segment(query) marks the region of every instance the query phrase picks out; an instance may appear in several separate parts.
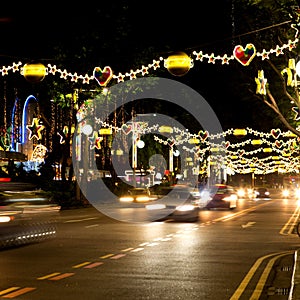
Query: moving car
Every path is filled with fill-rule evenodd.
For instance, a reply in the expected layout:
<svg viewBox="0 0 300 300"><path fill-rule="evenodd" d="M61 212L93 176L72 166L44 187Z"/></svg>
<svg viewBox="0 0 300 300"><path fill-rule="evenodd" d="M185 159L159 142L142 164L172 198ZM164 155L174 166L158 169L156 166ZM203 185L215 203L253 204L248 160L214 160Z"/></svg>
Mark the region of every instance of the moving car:
<svg viewBox="0 0 300 300"><path fill-rule="evenodd" d="M254 189L255 196L256 198L260 198L269 199L270 197L270 193L268 189L269 188L262 187L258 187Z"/></svg>
<svg viewBox="0 0 300 300"><path fill-rule="evenodd" d="M235 209L237 206L237 202L238 198L237 191L231 186L223 184L215 184L208 190L203 192L202 195L202 199L207 203L205 207L207 209L214 209L212 208L220 209L218 208L227 209Z"/></svg>
<svg viewBox="0 0 300 300"><path fill-rule="evenodd" d="M253 194L254 194L253 188L249 187L238 187L237 189L237 193L238 199L242 199L253 198Z"/></svg>
<svg viewBox="0 0 300 300"><path fill-rule="evenodd" d="M296 200L299 200L300 198L300 189L298 188L292 188L288 189L286 188L282 190L282 197L287 198L292 198Z"/></svg>
<svg viewBox="0 0 300 300"><path fill-rule="evenodd" d="M46 192L39 190L32 190L29 185L13 184L1 185L0 190L0 250L5 248L19 246L35 242L40 242L52 238L56 236L56 219L61 207L49 200Z"/></svg>
<svg viewBox="0 0 300 300"><path fill-rule="evenodd" d="M152 194L148 188L138 187L137 187L129 190L128 190L127 194L123 195L119 198L120 202L125 202L129 203L133 202L138 203L143 203L156 200L157 198L157 196Z"/></svg>
<svg viewBox="0 0 300 300"><path fill-rule="evenodd" d="M146 209L151 210L159 210L157 221L171 220L175 221L194 222L198 221L199 217L199 211L198 198L194 195L193 190L188 187L174 186L175 187L166 188L161 191L160 198L152 204L146 205Z"/></svg>

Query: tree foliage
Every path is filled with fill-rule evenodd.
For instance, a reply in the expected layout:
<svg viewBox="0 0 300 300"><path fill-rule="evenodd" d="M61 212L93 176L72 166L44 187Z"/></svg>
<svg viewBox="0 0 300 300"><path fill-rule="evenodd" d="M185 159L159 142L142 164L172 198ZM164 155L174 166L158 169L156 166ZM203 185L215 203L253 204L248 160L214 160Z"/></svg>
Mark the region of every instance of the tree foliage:
<svg viewBox="0 0 300 300"><path fill-rule="evenodd" d="M299 99L297 83L297 77L295 74L295 69L290 70L295 81L293 86L288 84L287 72L285 72L289 66L290 59L294 59L297 63L299 56L299 43L296 47L290 50L285 49L283 54L270 54L269 59L262 60L260 57L253 60L246 70L238 71L242 80L235 92L241 92L244 98L247 98L259 105L264 104L269 109L263 109L263 113L259 114L260 118L266 117L271 125L287 129L300 136L300 132L296 129L300 122L295 119L296 115L292 110L293 106L299 108ZM275 1L261 0L253 0L245 1L235 0L235 16L234 20L235 32L235 41L242 44L246 41L254 44L257 50L261 52L264 50L275 49L277 45L281 47L290 41L295 39L295 35L299 27L299 8L296 1L287 1L279 0ZM254 79L257 77L260 70L264 70L264 76L267 80L266 95L261 95L256 93L256 84ZM295 23L294 29L290 26Z"/></svg>

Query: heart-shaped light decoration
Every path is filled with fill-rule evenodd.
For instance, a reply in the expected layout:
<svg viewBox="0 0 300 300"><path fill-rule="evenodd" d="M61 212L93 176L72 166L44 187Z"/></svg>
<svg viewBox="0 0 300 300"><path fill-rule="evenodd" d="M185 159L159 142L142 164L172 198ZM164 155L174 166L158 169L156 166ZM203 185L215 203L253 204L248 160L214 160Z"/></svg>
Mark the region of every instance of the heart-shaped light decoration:
<svg viewBox="0 0 300 300"><path fill-rule="evenodd" d="M172 138L168 138L167 141L169 146L172 147L174 146L172 145L174 145L176 141Z"/></svg>
<svg viewBox="0 0 300 300"><path fill-rule="evenodd" d="M96 80L99 84L101 86L106 86L113 76L113 74L112 70L109 66L105 66L103 70L99 67L95 67L93 73L93 75Z"/></svg>
<svg viewBox="0 0 300 300"><path fill-rule="evenodd" d="M209 136L209 132L208 131L204 131L200 130L198 133L200 137L202 140L203 141L205 141Z"/></svg>
<svg viewBox="0 0 300 300"><path fill-rule="evenodd" d="M240 157L244 155L245 151L246 150L239 149L238 152L238 154Z"/></svg>
<svg viewBox="0 0 300 300"><path fill-rule="evenodd" d="M271 135L276 139L280 136L281 132L281 130L279 129L272 129L271 131Z"/></svg>
<svg viewBox="0 0 300 300"><path fill-rule="evenodd" d="M132 126L131 125L123 124L122 124L121 128L123 132L127 135L132 131Z"/></svg>
<svg viewBox="0 0 300 300"><path fill-rule="evenodd" d="M283 144L283 141L279 140L277 140L276 139L275 144L277 148L281 148Z"/></svg>
<svg viewBox="0 0 300 300"><path fill-rule="evenodd" d="M250 43L249 44L248 43L244 49L241 45L239 45L235 46L233 53L233 54L237 61L238 61L244 66L250 65L249 64L255 56L256 54L256 50L254 45Z"/></svg>

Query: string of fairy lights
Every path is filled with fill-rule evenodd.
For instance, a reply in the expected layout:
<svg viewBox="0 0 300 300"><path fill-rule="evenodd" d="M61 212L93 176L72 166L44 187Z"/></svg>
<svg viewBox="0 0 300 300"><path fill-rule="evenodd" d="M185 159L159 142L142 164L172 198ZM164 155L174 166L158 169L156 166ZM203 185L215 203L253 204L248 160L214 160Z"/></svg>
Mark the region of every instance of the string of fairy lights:
<svg viewBox="0 0 300 300"><path fill-rule="evenodd" d="M283 131L279 128L270 130L270 132L261 132L248 127L244 129L229 129L223 132L211 134L207 131L200 130L197 134L179 128L156 124L149 126L143 121L143 126L136 126L134 130L136 135L142 137L153 132L153 140L156 142L174 149L181 148L190 159L201 164L207 153L211 154L209 164L215 164L219 166L226 166L227 174L233 174L237 173L242 174L252 173L257 174L267 174L276 172L287 173L299 173L299 150L300 152L299 137L290 131ZM124 124L120 127L114 126L107 122L103 121L96 117L96 123L99 127L94 130L89 139L91 145L91 149L95 148L100 149L104 135L120 132L126 135L133 134L133 128L129 124ZM168 137L161 137L156 134L158 132L162 133L166 131ZM221 138L225 138L222 142L217 142ZM79 124L85 126L84 122ZM110 130L106 131L107 127Z"/></svg>
<svg viewBox="0 0 300 300"><path fill-rule="evenodd" d="M286 50L290 51L296 48L299 41L298 36L299 32L298 28L300 24L297 19L297 23L291 23L291 27L295 32L293 39L289 40L283 45L277 45L269 49L262 49L262 51L257 51L254 44L248 43L245 47L241 45L235 46L231 54L216 55L213 53L206 53L201 50L197 51L194 51L187 56L188 69L193 66L195 61L200 62L205 62L213 64L220 61L222 65L226 65L235 60L242 64L244 66L248 66L255 57L259 57L263 60L270 59L270 56L275 54L276 56L283 55ZM103 69L100 67L95 67L92 75L87 73L83 75L76 72L72 73L66 69L59 68L55 65L49 64L42 70L43 74L42 79L46 75L58 75L62 79L77 83L79 80L84 84L89 84L94 80L103 87L107 85L112 78L119 83L128 80L132 80L137 78L137 76L147 76L150 72L162 67L168 67L175 62L170 60L170 58L159 57L158 59L153 59L152 62L147 65L143 65L139 68L134 70L132 69L124 73L120 72L114 73L110 67L106 65ZM0 75L5 76L11 72L15 73L18 72L25 77L28 70L26 68L28 64L24 64L20 61L18 62L13 62L12 65L6 66L2 66L0 69Z"/></svg>

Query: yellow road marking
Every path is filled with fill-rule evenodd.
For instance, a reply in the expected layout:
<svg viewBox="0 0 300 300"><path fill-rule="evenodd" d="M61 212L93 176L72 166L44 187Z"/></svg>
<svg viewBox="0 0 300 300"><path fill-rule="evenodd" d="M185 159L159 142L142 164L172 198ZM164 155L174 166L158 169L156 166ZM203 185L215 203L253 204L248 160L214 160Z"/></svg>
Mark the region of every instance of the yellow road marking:
<svg viewBox="0 0 300 300"><path fill-rule="evenodd" d="M230 299L231 300L236 300L240 298L246 287L249 283L251 279L254 275L263 260L272 256L277 255L275 254L269 254L258 259L251 268L243 280L238 287L235 292ZM290 252L284 252L287 254Z"/></svg>
<svg viewBox="0 0 300 300"><path fill-rule="evenodd" d="M37 288L31 287L25 287L27 288L23 288L14 292L7 294L1 297L6 298L14 298L23 294L27 293L36 289Z"/></svg>
<svg viewBox="0 0 300 300"><path fill-rule="evenodd" d="M136 248L132 250L130 251L132 252L138 252L144 250L144 248Z"/></svg>
<svg viewBox="0 0 300 300"><path fill-rule="evenodd" d="M211 222L216 222L220 221L224 222L232 219L236 217L247 213L257 209L259 207L267 205L273 202L270 202L272 201L264 203L246 209L229 215L216 219L215 219Z"/></svg>
<svg viewBox="0 0 300 300"><path fill-rule="evenodd" d="M19 287L13 287L0 291L0 296L8 293L15 290L21 288Z"/></svg>
<svg viewBox="0 0 300 300"><path fill-rule="evenodd" d="M60 274L59 272L55 272L57 273L53 273L40 277L36 279L38 280L42 280L47 279L51 277L53 277Z"/></svg>
<svg viewBox="0 0 300 300"><path fill-rule="evenodd" d="M52 277L48 280L55 280L55 281L63 279L71 276L75 275L75 273L65 273L54 277Z"/></svg>
<svg viewBox="0 0 300 300"><path fill-rule="evenodd" d="M105 259L110 257L114 255L115 254L108 254L103 256L102 256L99 258Z"/></svg>
<svg viewBox="0 0 300 300"><path fill-rule="evenodd" d="M125 252L133 250L135 248L130 247L132 248L127 248L120 251Z"/></svg>
<svg viewBox="0 0 300 300"><path fill-rule="evenodd" d="M86 262L73 266L71 267L73 268L79 268L83 266L85 266L91 263L92 262Z"/></svg>
<svg viewBox="0 0 300 300"><path fill-rule="evenodd" d="M292 233L294 227L298 221L300 208L298 205L293 214L288 221L283 227L280 231L280 234L284 235L288 235ZM287 230L287 232L287 233L284 232ZM287 229L288 227L289 227L288 231Z"/></svg>
<svg viewBox="0 0 300 300"><path fill-rule="evenodd" d="M253 292L251 297L250 300L254 300L259 299L260 296L262 292L266 281L270 273L275 262L278 258L290 254L288 253L283 253L285 254L281 254L274 257L269 261L255 288L254 292ZM290 253L292 253L291 251Z"/></svg>

